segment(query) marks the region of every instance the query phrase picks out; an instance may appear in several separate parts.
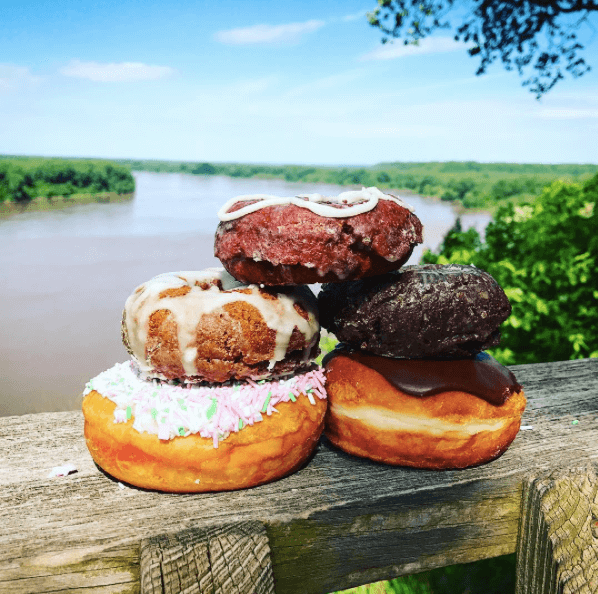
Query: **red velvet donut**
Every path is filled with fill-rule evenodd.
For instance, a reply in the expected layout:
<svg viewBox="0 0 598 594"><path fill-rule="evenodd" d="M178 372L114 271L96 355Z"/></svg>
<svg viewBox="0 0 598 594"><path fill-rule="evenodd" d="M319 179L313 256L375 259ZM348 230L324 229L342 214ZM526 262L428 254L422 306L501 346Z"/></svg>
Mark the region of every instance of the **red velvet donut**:
<svg viewBox="0 0 598 594"><path fill-rule="evenodd" d="M410 256L415 245L422 242L422 225L408 205L398 198L374 188L365 188L360 191L345 192L336 197L326 197L316 194L284 198L262 195L237 197L222 207L219 213L221 220L215 237L215 254L232 276L243 282L271 285L304 284L345 281L382 274L400 268Z"/></svg>

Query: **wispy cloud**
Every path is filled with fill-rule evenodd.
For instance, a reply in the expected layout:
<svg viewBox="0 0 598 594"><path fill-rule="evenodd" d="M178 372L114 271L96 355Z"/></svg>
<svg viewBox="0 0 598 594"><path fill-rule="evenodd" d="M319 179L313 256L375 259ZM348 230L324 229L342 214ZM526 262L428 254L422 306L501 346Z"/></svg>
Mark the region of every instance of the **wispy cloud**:
<svg viewBox="0 0 598 594"><path fill-rule="evenodd" d="M364 61L375 60L388 60L402 58L407 56L429 54L446 53L456 51L461 51L466 47L463 43L457 42L451 37L429 37L422 40L416 45L410 44L406 45L402 42L390 42L386 44L381 44L373 50L361 56L360 60Z"/></svg>
<svg viewBox="0 0 598 594"><path fill-rule="evenodd" d="M298 23L290 23L278 25L260 24L253 26L220 31L215 34L215 39L222 43L233 45L247 45L270 44L278 45L283 44L294 44L299 42L304 36L317 30L324 26L325 22L321 20L309 20L309 21Z"/></svg>
<svg viewBox="0 0 598 594"><path fill-rule="evenodd" d="M42 80L42 77L33 75L27 67L23 67L12 64L0 64L0 94L5 94L36 85Z"/></svg>
<svg viewBox="0 0 598 594"><path fill-rule="evenodd" d="M577 119L587 119L589 118L594 119L598 118L598 108L547 108L545 109L541 109L538 113L539 117L547 119L564 119L568 120Z"/></svg>
<svg viewBox="0 0 598 594"><path fill-rule="evenodd" d="M88 79L97 82L123 82L147 80L156 80L170 75L174 73L174 69L167 66L163 66L149 65L137 62L106 63L90 62L84 62L77 60L73 60L59 71L66 76Z"/></svg>
<svg viewBox="0 0 598 594"><path fill-rule="evenodd" d="M342 17L341 16L341 21L346 22L350 22L366 18L366 16L370 10L362 10L362 11L351 14L346 15Z"/></svg>

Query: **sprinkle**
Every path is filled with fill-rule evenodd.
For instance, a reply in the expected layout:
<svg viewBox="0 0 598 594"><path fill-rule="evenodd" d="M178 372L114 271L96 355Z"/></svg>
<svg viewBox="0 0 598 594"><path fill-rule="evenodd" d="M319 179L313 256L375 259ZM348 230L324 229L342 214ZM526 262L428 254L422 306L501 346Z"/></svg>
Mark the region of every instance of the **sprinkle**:
<svg viewBox="0 0 598 594"><path fill-rule="evenodd" d="M571 420L571 425L576 425L580 422L576 419L572 421Z"/></svg>
<svg viewBox="0 0 598 594"><path fill-rule="evenodd" d="M47 478L63 477L77 472L78 472L77 468L71 463L68 463L61 466L53 467Z"/></svg>
<svg viewBox="0 0 598 594"><path fill-rule="evenodd" d="M122 490L126 489L125 488L124 484L120 482L118 482L118 487Z"/></svg>
<svg viewBox="0 0 598 594"><path fill-rule="evenodd" d="M217 408L217 402L215 398L212 398L212 402L209 408L206 412L206 416L209 421L212 417L213 417L216 412Z"/></svg>
<svg viewBox="0 0 598 594"><path fill-rule="evenodd" d="M520 427L520 430L532 430L533 428L533 426L531 425L525 425Z"/></svg>
<svg viewBox="0 0 598 594"><path fill-rule="evenodd" d="M272 396L272 392L270 391L268 394L263 406L261 410L262 413L266 413L266 412Z"/></svg>
<svg viewBox="0 0 598 594"><path fill-rule="evenodd" d="M113 416L115 422L126 422L128 409L133 429L141 433L157 434L160 440L170 440L182 434L187 435L195 434L212 441L216 447L231 434L262 421L266 415L278 415L277 407L280 402L295 402L303 398L309 399L313 404L316 398L325 399L327 394L322 386L325 376L321 368L278 380L251 380L225 383L220 385L184 384L180 382L152 381L143 378L133 361L118 364L89 381L83 394L90 393L92 384L96 391L116 404ZM111 386L116 382L119 386Z"/></svg>
<svg viewBox="0 0 598 594"><path fill-rule="evenodd" d="M132 410L131 406L128 406L126 409L126 419L129 420L132 418Z"/></svg>
<svg viewBox="0 0 598 594"><path fill-rule="evenodd" d="M194 481L196 485L197 484L200 484L200 480L199 478Z"/></svg>

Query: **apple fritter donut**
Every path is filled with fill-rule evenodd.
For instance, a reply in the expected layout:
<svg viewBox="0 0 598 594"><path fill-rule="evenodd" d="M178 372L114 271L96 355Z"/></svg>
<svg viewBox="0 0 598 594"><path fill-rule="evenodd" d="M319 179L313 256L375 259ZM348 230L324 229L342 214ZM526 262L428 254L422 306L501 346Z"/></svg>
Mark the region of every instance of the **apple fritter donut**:
<svg viewBox="0 0 598 594"><path fill-rule="evenodd" d="M241 284L222 269L216 268L197 272L182 272L162 274L139 286L127 300L123 311L122 328L123 343L145 377L190 382L224 382L232 378L249 378L254 380L284 376L309 367L311 360L318 355L319 327L315 297L308 287L281 288L276 290Z"/></svg>

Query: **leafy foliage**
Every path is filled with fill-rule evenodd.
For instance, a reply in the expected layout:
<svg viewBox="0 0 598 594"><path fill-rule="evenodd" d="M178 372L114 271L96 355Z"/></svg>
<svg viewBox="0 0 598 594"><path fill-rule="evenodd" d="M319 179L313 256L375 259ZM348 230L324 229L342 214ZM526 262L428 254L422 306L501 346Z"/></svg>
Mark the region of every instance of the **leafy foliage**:
<svg viewBox="0 0 598 594"><path fill-rule="evenodd" d="M484 74L492 63L499 59L507 70L516 69L520 75L529 75L523 82L539 98L551 89L567 73L574 77L579 77L589 71L590 67L579 53L584 49L578 39L578 31L582 24L588 21L589 13L598 9L598 2L590 0L465 0L459 2L453 0L378 0L379 6L368 14L370 24L381 30L384 35L381 42L385 43L392 38L402 38L405 44L416 44L439 29L447 29L453 27L448 13L465 4L467 9L460 25L455 28L454 39L469 44L468 54L479 57L480 61L476 74Z"/></svg>
<svg viewBox="0 0 598 594"><path fill-rule="evenodd" d="M129 169L115 163L106 161L92 161L57 159L17 158L3 157L0 161L0 203L6 200L24 204L37 197L44 196L51 200L55 196L69 196L75 193L85 193L92 194L104 192L114 192L120 194L127 194L133 192L135 188L134 180Z"/></svg>
<svg viewBox="0 0 598 594"><path fill-rule="evenodd" d="M438 254L425 251L422 261L426 263L472 263L490 273L504 289L512 304L512 316L502 325L502 344L492 354L504 364L542 362L598 356L598 187L598 174L582 185L557 181L546 187L534 203L518 205L508 204L500 207L493 220L487 227L484 242L474 228L464 232L459 223L447 234Z"/></svg>

